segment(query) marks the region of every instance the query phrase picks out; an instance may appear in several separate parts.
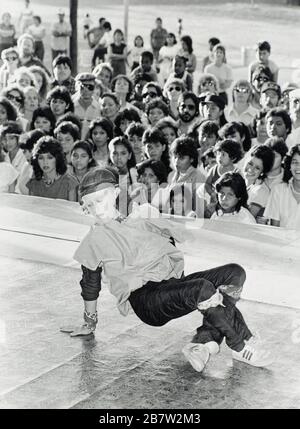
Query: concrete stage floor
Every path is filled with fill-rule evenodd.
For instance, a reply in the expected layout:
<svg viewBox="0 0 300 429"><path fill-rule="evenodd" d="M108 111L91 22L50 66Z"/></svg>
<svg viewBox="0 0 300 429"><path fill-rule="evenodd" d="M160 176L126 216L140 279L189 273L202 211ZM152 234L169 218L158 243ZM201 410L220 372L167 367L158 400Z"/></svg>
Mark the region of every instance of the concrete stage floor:
<svg viewBox="0 0 300 429"><path fill-rule="evenodd" d="M184 359L180 348L190 340L194 330L202 321L198 312L172 322L162 328L155 328L145 325L133 314L126 318L119 314L114 304L114 299L106 290L102 291L99 309L100 321L95 335L83 339L73 338L59 332L59 326L71 322L81 322L82 306L78 282L80 273L77 269L30 261L0 257L0 408L48 408L104 408L108 409L119 408L179 408L203 409L208 408L300 408L300 310L291 308L245 301L241 301L239 305L252 330L259 329L274 352L276 362L268 369L254 368L231 359L230 350L223 344L220 354L212 359L202 374L197 373Z"/></svg>

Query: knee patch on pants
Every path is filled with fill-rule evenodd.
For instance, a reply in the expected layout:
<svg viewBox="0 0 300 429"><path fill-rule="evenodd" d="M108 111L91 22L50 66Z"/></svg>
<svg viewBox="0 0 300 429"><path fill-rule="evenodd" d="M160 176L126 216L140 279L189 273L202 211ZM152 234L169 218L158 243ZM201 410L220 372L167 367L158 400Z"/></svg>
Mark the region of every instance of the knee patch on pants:
<svg viewBox="0 0 300 429"><path fill-rule="evenodd" d="M81 267L82 271L82 278L80 282L80 283L82 290L81 294L82 298L86 301L93 301L97 299L99 295L99 293L101 289L101 275L102 269L103 268L99 267L95 270L91 270L87 268L84 266Z"/></svg>

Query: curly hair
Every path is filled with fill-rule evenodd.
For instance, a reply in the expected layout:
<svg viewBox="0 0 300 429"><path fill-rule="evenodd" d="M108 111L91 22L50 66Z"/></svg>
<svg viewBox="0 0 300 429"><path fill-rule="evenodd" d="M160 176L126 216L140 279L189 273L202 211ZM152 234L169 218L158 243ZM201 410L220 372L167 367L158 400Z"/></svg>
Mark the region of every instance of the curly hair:
<svg viewBox="0 0 300 429"><path fill-rule="evenodd" d="M291 164L293 159L295 155L299 155L300 157L300 146L299 144L292 147L289 153L285 158L284 163L284 167L283 182L288 183L289 181L292 177L291 168Z"/></svg>
<svg viewBox="0 0 300 429"><path fill-rule="evenodd" d="M0 97L0 104L6 111L7 116L6 120L9 121L15 121L17 118L17 111L13 104L5 97Z"/></svg>
<svg viewBox="0 0 300 429"><path fill-rule="evenodd" d="M216 192L219 193L223 187L228 187L232 189L235 195L238 200L235 210L239 212L241 207L248 209L247 203L248 199L248 195L247 188L245 181L241 174L237 172L226 172L216 181L215 186ZM216 211L216 213L219 209L223 210L222 209L218 200Z"/></svg>
<svg viewBox="0 0 300 429"><path fill-rule="evenodd" d="M38 159L39 155L48 153L52 155L56 160L56 172L61 175L65 174L67 170L67 165L65 156L62 147L58 141L54 138L49 136L45 136L40 138L34 147L32 155L31 164L33 168L34 176L37 180L41 180L43 176L43 172L39 165Z"/></svg>
<svg viewBox="0 0 300 429"><path fill-rule="evenodd" d="M141 175L142 176L147 168L150 168L153 172L156 177L157 177L159 185L160 184L165 183L167 182L167 178L168 176L166 168L163 162L149 159L144 161L137 165L138 180L139 179Z"/></svg>

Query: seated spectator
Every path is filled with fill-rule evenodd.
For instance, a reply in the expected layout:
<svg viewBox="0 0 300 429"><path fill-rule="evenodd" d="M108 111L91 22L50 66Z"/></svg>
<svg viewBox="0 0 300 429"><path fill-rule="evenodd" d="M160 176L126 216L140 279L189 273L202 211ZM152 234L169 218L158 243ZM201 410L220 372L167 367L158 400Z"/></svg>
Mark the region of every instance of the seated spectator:
<svg viewBox="0 0 300 429"><path fill-rule="evenodd" d="M89 127L89 130L86 136L86 140L92 144L93 150L93 156L95 160L97 165L101 167L106 167L109 163L109 153L108 146L109 142L113 139L113 123L109 119L105 118L99 118L92 121Z"/></svg>
<svg viewBox="0 0 300 429"><path fill-rule="evenodd" d="M265 182L267 186L268 186L270 190L278 183L282 183L283 175L283 165L285 157L288 151L287 145L285 143L284 139L279 137L274 137L266 139L265 145L269 147L273 150L274 154L274 162L272 168L267 175Z"/></svg>
<svg viewBox="0 0 300 429"><path fill-rule="evenodd" d="M27 184L29 191L29 195L49 198L62 199L72 201L77 201L77 190L78 184L77 180L67 173L67 166L62 147L54 137L47 136L39 139L39 140L34 147L31 161L33 169L34 175Z"/></svg>
<svg viewBox="0 0 300 429"><path fill-rule="evenodd" d="M13 193L15 190L16 181L18 177L19 173L11 164L5 161L5 154L2 147L1 138L0 141L0 194L3 193Z"/></svg>
<svg viewBox="0 0 300 429"><path fill-rule="evenodd" d="M187 134L192 131L193 128L201 122L201 118L199 116L199 104L197 96L191 92L182 93L178 99L178 108L179 116L178 125L179 135L183 134Z"/></svg>
<svg viewBox="0 0 300 429"><path fill-rule="evenodd" d="M71 151L76 141L80 140L80 134L79 130L77 126L71 122L62 122L56 127L54 131L54 135L58 143L62 146L63 152L65 156L67 165L71 164Z"/></svg>
<svg viewBox="0 0 300 429"><path fill-rule="evenodd" d="M34 55L35 49L35 42L33 37L29 34L25 33L18 38L17 43L21 65L26 67L30 67L31 66L36 65L44 69L49 77L50 77L50 73L49 71L40 59Z"/></svg>
<svg viewBox="0 0 300 429"><path fill-rule="evenodd" d="M12 84L15 80L14 74L18 67L20 63L19 62L19 55L16 47L9 47L11 48L3 49L1 55L1 59L3 63L0 68L0 91L7 86Z"/></svg>
<svg viewBox="0 0 300 429"><path fill-rule="evenodd" d="M128 109L124 109L123 111L119 112L115 119L114 124L115 125L114 130L114 134L115 136L119 136L124 135L126 130L131 123L136 123L141 122L140 116L136 110L132 108Z"/></svg>
<svg viewBox="0 0 300 429"><path fill-rule="evenodd" d="M124 110L125 109L135 109L138 113L138 109L131 104L130 102L132 95L133 87L132 83L129 78L125 75L118 75L118 76L114 78L111 84L111 87L112 91L118 99L120 107L120 111Z"/></svg>
<svg viewBox="0 0 300 429"><path fill-rule="evenodd" d="M71 150L71 163L68 167L68 172L80 183L87 172L92 168L96 167L97 165L93 157L92 147L89 142L83 141L82 140L76 142Z"/></svg>
<svg viewBox="0 0 300 429"><path fill-rule="evenodd" d="M104 87L104 91L102 92L110 92L111 90L111 85L113 77L113 70L110 64L108 63L100 63L93 69L92 73L95 75L96 79L100 80L102 83Z"/></svg>
<svg viewBox="0 0 300 429"><path fill-rule="evenodd" d="M33 113L32 119L30 127L31 130L38 129L42 130L46 135L53 135L53 131L54 131L56 120L55 116L49 106L45 106L47 107L40 107L36 109Z"/></svg>
<svg viewBox="0 0 300 429"><path fill-rule="evenodd" d="M182 216L192 218L197 218L197 211L196 213L197 208L196 203L191 190L191 184L178 183L172 187L170 191L169 200L167 205L169 214L177 216Z"/></svg>
<svg viewBox="0 0 300 429"><path fill-rule="evenodd" d="M199 97L203 94L207 95L208 94L213 94L218 95L219 93L219 85L218 80L213 74L207 73L202 73L199 78L198 88L197 93Z"/></svg>
<svg viewBox="0 0 300 429"><path fill-rule="evenodd" d="M265 181L267 174L271 171L274 161L274 153L272 149L264 145L260 145L253 150L245 166L243 174L246 182L249 198L248 203L250 211L258 223L267 223L263 217L264 210L267 204L270 193L270 190Z"/></svg>
<svg viewBox="0 0 300 429"><path fill-rule="evenodd" d="M72 96L76 92L75 85L75 80L72 76L72 62L70 57L66 55L60 55L53 59L52 67L54 79L51 83L51 88L58 86L64 86L69 92Z"/></svg>
<svg viewBox="0 0 300 429"><path fill-rule="evenodd" d="M299 230L300 228L299 208L300 198L300 146L298 144L291 149L290 154L286 156L284 170L283 183L280 183L274 186L264 212L264 217L270 219L271 225L279 227L284 227Z"/></svg>
<svg viewBox="0 0 300 429"><path fill-rule="evenodd" d="M24 117L23 114L24 110L25 96L23 91L22 88L15 84L13 84L3 89L1 93L2 96L7 98L16 109L17 111L17 117L16 121L21 125L24 132L29 127L28 122Z"/></svg>
<svg viewBox="0 0 300 429"><path fill-rule="evenodd" d="M167 178L167 172L165 166L161 161L157 161L148 159L144 161L137 165L137 183L134 188L130 196L131 200L139 204L149 203L153 205L159 209L161 209L164 201L164 193L166 188Z"/></svg>
<svg viewBox="0 0 300 429"><path fill-rule="evenodd" d="M14 74L15 84L19 85L23 89L29 86L31 86L37 89L38 87L37 82L34 75L29 69L30 68L24 67L22 66L17 69Z"/></svg>
<svg viewBox="0 0 300 429"><path fill-rule="evenodd" d="M159 120L168 117L169 113L169 109L166 103L164 103L161 99L157 98L149 102L146 106L145 112L147 116L149 123L152 127L156 125Z"/></svg>
<svg viewBox="0 0 300 429"><path fill-rule="evenodd" d="M56 120L61 117L67 112L74 112L74 104L71 97L70 93L65 86L55 86L52 90L48 92L46 101L55 116Z"/></svg>
<svg viewBox="0 0 300 429"><path fill-rule="evenodd" d="M266 119L265 119L267 112L266 110L261 110L256 113L256 114L253 120L251 128L252 134L253 136L251 146L253 147L264 143L268 137L266 126Z"/></svg>
<svg viewBox="0 0 300 429"><path fill-rule="evenodd" d="M24 105L24 116L28 123L29 124L31 123L33 115L33 113L39 106L39 96L38 92L36 88L32 86L27 86L29 87L24 88L24 94L25 98ZM29 129L24 130L28 132Z"/></svg>
<svg viewBox="0 0 300 429"><path fill-rule="evenodd" d="M255 219L250 212L247 205L248 194L244 178L237 172L227 172L220 177L215 184L217 196L217 203L215 211L210 218L213 220L217 220L242 223L243 224L254 224L256 223Z"/></svg>
<svg viewBox="0 0 300 429"><path fill-rule="evenodd" d="M141 110L143 111L145 107L144 103L143 102L142 92L144 87L148 82L152 82L151 78L149 75L145 74L139 74L134 78L133 83L133 98L132 103Z"/></svg>
<svg viewBox="0 0 300 429"><path fill-rule="evenodd" d="M36 86L39 93L39 99L40 105L45 104L48 91L49 87L49 79L47 75L43 69L41 67L37 66L32 66L28 68L33 74L35 76Z"/></svg>
<svg viewBox="0 0 300 429"><path fill-rule="evenodd" d="M289 93L289 109L290 117L292 121L292 128L291 133L287 136L286 143L289 149L293 147L295 145L299 143L300 139L300 89L295 89Z"/></svg>
<svg viewBox="0 0 300 429"><path fill-rule="evenodd" d="M257 43L256 52L256 61L251 63L249 66L248 77L248 79L251 83L253 74L257 68L257 67L261 65L269 68L272 74L272 81L277 82L278 80L278 75L279 69L277 65L271 60L269 58L271 54L271 46L269 42L265 41L262 41Z"/></svg>
<svg viewBox="0 0 300 429"><path fill-rule="evenodd" d="M143 148L142 138L145 131L145 128L141 123L137 122L132 122L127 128L125 132L125 136L129 139L128 140L132 147L134 152L137 164L138 164L145 160L145 156Z"/></svg>
<svg viewBox="0 0 300 429"><path fill-rule="evenodd" d="M285 108L289 113L290 109L290 99L289 97L291 92L299 88L297 84L293 82L285 82L281 87L281 98L279 102L279 106Z"/></svg>
<svg viewBox="0 0 300 429"><path fill-rule="evenodd" d="M176 78L169 78L164 86L164 87L163 91L164 95L167 100L169 107L170 114L175 120L179 119L178 102L179 98L185 91L185 86L184 82L180 79Z"/></svg>
<svg viewBox="0 0 300 429"><path fill-rule="evenodd" d="M1 98L0 96L0 125L4 124L8 121L16 121L17 117L17 111L13 104L7 98L2 96Z"/></svg>
<svg viewBox="0 0 300 429"><path fill-rule="evenodd" d="M261 109L260 100L261 89L263 84L268 82L273 81L273 76L269 68L262 65L261 65L256 68L252 75L251 84L254 90L254 92L252 102L253 107L258 108L256 109Z"/></svg>
<svg viewBox="0 0 300 429"><path fill-rule="evenodd" d="M137 35L134 39L134 44L133 48L129 50L128 55L128 62L130 67L132 71L139 66L139 62L140 56L145 50L144 45L144 41L142 37L143 36Z"/></svg>
<svg viewBox="0 0 300 429"><path fill-rule="evenodd" d="M210 169L216 165L216 158L214 149L211 147L210 147L203 153L200 159L202 165L206 173L205 176L206 178L208 173Z"/></svg>
<svg viewBox="0 0 300 429"><path fill-rule="evenodd" d="M139 62L139 66L137 67L131 72L130 77L133 82L137 76L143 74L144 74L148 75L151 79L151 81L157 81L157 75L156 71L153 66L154 59L153 54L152 52L148 51L144 51L140 56Z"/></svg>
<svg viewBox="0 0 300 429"><path fill-rule="evenodd" d="M5 161L11 164L19 174L22 169L24 164L26 163L26 159L23 154L22 150L20 148L19 143L20 137L23 131L20 125L18 125L14 120L9 120L3 124L2 123L1 129L0 140L5 153Z"/></svg>
<svg viewBox="0 0 300 429"><path fill-rule="evenodd" d="M119 101L115 94L109 93L104 93L100 101L100 112L103 117L109 120L113 123L119 113L120 107Z"/></svg>
<svg viewBox="0 0 300 429"><path fill-rule="evenodd" d="M211 94L212 95L207 95L203 101L201 103L202 107L202 111L204 119L207 119L216 122L216 124L220 127L221 127L226 124L226 120L224 114L225 103L224 103L223 99L219 96Z"/></svg>
<svg viewBox="0 0 300 429"><path fill-rule="evenodd" d="M119 136L121 137L116 137L110 141L108 148L109 148L110 160L112 165L118 170L119 176L119 185L120 189L124 189L128 190L130 186L137 182L136 162L133 150L128 140L125 136Z"/></svg>
<svg viewBox="0 0 300 429"><path fill-rule="evenodd" d="M279 85L273 82L267 82L262 85L260 95L260 104L262 108L268 110L278 106L281 96L281 90Z"/></svg>
<svg viewBox="0 0 300 429"><path fill-rule="evenodd" d="M144 146L144 150L146 155L148 159L151 159L157 161L162 161L167 169L167 173L171 172L170 163L168 145L166 140L162 132L155 128L151 128L146 130L143 136L142 141Z"/></svg>
<svg viewBox="0 0 300 429"><path fill-rule="evenodd" d="M76 126L78 128L80 135L82 130L82 125L79 117L72 112L70 111L68 111L58 118L56 122L56 127L58 127L61 123L66 122L70 122Z"/></svg>
<svg viewBox="0 0 300 429"><path fill-rule="evenodd" d="M144 105L143 111L145 108L146 104L150 102L151 100L155 98L159 98L163 100L163 95L162 90L158 83L154 82L148 82L143 86L142 93L142 98Z"/></svg>
<svg viewBox="0 0 300 429"><path fill-rule="evenodd" d="M268 111L266 115L266 128L268 137L281 137L286 141L288 135L291 133L292 125L291 119L288 113L285 109L279 107L275 107Z"/></svg>
<svg viewBox="0 0 300 429"><path fill-rule="evenodd" d="M257 111L251 104L252 98L252 89L251 85L248 81L244 80L238 80L234 85L232 92L232 97L233 103L231 107L227 107L225 111L225 116L228 122L234 121L238 121L242 122L246 125L250 125Z"/></svg>
<svg viewBox="0 0 300 429"><path fill-rule="evenodd" d="M162 119L161 119L156 123L155 128L159 129L163 134L167 142L169 147L170 147L173 142L178 136L178 126L176 122L171 118L169 119L164 118Z"/></svg>
<svg viewBox="0 0 300 429"><path fill-rule="evenodd" d="M192 39L190 36L186 35L182 36L180 40L181 46L180 50L178 51L178 55L183 56L186 58L186 69L192 76L196 69L197 63L197 59L194 53L193 52L193 46Z"/></svg>

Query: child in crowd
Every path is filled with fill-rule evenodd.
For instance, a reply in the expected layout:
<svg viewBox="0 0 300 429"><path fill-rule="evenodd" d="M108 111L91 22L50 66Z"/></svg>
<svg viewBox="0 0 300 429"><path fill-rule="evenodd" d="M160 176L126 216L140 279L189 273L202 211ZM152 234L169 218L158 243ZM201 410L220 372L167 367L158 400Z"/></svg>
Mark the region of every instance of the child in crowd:
<svg viewBox="0 0 300 429"><path fill-rule="evenodd" d="M145 112L147 116L149 123L152 127L156 125L160 119L166 118L169 114L169 109L166 103L165 103L161 100L159 98L155 98L146 105Z"/></svg>
<svg viewBox="0 0 300 429"><path fill-rule="evenodd" d="M137 35L134 39L134 46L128 53L128 60L131 64L131 71L132 71L139 66L139 61L141 54L145 51L144 46L144 41L142 37L143 36Z"/></svg>
<svg viewBox="0 0 300 429"><path fill-rule="evenodd" d="M112 122L108 119L104 118L100 118L95 120L90 123L89 130L85 139L92 143L93 149L93 156L98 166L105 167L109 164L109 156L108 143L112 140L113 136L113 126Z"/></svg>
<svg viewBox="0 0 300 429"><path fill-rule="evenodd" d="M33 175L33 169L31 164L32 154L33 149L35 144L37 143L40 138L45 136L44 132L38 129L27 132L21 135L20 140L20 148L22 150L27 162L23 166L19 175L16 187L16 192L21 194L28 195L29 194L29 190L26 185Z"/></svg>
<svg viewBox="0 0 300 429"><path fill-rule="evenodd" d="M264 217L271 220L271 225L279 227L284 227L299 230L300 228L299 206L300 202L300 146L297 145L291 148L290 154L286 156L284 168L283 182L276 185L272 188L271 194L264 212Z"/></svg>
<svg viewBox="0 0 300 429"><path fill-rule="evenodd" d="M211 147L212 148L208 148L202 155L200 159L205 172L208 173L211 168L216 165L216 158L214 149ZM205 177L208 175L206 173L206 176Z"/></svg>
<svg viewBox="0 0 300 429"><path fill-rule="evenodd" d="M68 172L77 179L78 183L80 183L87 172L92 168L97 166L97 165L93 157L93 153L91 144L86 141L76 141L71 151L71 164L68 168Z"/></svg>
<svg viewBox="0 0 300 429"><path fill-rule="evenodd" d="M167 171L164 164L160 161L148 159L137 165L137 180L138 184L135 186L133 191L130 196L131 200L139 204L142 204L147 202L151 204L160 209L162 208L163 200L163 194L166 188L167 180Z"/></svg>
<svg viewBox="0 0 300 429"><path fill-rule="evenodd" d="M110 63L113 70L113 77L120 75L118 74L126 75L127 50L127 46L124 42L124 35L121 29L115 29L113 36L113 42L108 46L107 59Z"/></svg>
<svg viewBox="0 0 300 429"><path fill-rule="evenodd" d="M242 223L245 224L254 224L256 223L255 219L249 211L247 206L248 194L244 178L237 172L226 172L216 181L215 186L218 202L215 211L210 218L213 220L217 220Z"/></svg>
<svg viewBox="0 0 300 429"><path fill-rule="evenodd" d="M145 160L145 156L143 148L142 138L145 131L145 128L141 123L137 122L132 122L127 128L125 132L125 136L126 136L133 149L137 164L138 164Z"/></svg>
<svg viewBox="0 0 300 429"><path fill-rule="evenodd" d="M40 138L34 147L31 161L33 169L34 175L27 184L29 191L29 195L50 198L62 199L72 201L77 201L77 190L78 184L77 180L67 173L67 166L64 153L62 147L56 139L49 136Z"/></svg>
<svg viewBox="0 0 300 429"><path fill-rule="evenodd" d="M145 74L149 76L151 79L151 81L157 81L157 74L153 66L154 58L153 53L149 51L144 51L140 56L139 62L139 66L134 69L131 73L130 77L133 82L137 76L141 74Z"/></svg>
<svg viewBox="0 0 300 429"><path fill-rule="evenodd" d="M73 147L75 142L80 139L80 134L79 130L77 126L71 122L63 122L54 129L54 135L58 142L61 146L66 159L67 165L71 164L71 151Z"/></svg>
<svg viewBox="0 0 300 429"><path fill-rule="evenodd" d="M126 130L131 123L136 123L141 122L141 120L139 114L136 109L132 108L127 108L118 113L118 114L115 119L114 124L114 136L119 136L124 135Z"/></svg>
<svg viewBox="0 0 300 429"><path fill-rule="evenodd" d="M271 170L274 163L274 158L275 158L273 150L269 147L264 145L260 145L250 152L250 156L245 165L243 174L246 182L249 198L248 203L250 212L255 218L258 223L265 223L263 216L264 210L267 204L270 192L270 190L265 181L267 175Z"/></svg>
<svg viewBox="0 0 300 429"><path fill-rule="evenodd" d="M170 147L173 142L178 136L178 128L177 124L174 120L170 118L171 119L162 118L164 119L161 119L156 123L155 128L159 129L163 134L167 142L169 147Z"/></svg>
<svg viewBox="0 0 300 429"><path fill-rule="evenodd" d="M131 145L128 140L125 136L119 136L121 137L116 137L111 140L108 147L109 150L110 160L113 166L118 170L120 183L120 188L124 189L128 189L133 184L137 182L137 178L136 163L135 156Z"/></svg>
<svg viewBox="0 0 300 429"><path fill-rule="evenodd" d="M13 121L8 121L1 126L1 142L3 146L5 153L5 161L9 163L20 173L22 169L24 164L26 163L26 159L21 149L20 148L19 143L20 137L23 132L22 128L17 122Z"/></svg>
<svg viewBox="0 0 300 429"><path fill-rule="evenodd" d="M265 142L268 137L267 131L266 128L266 119L267 110L259 110L254 117L251 128L250 127L253 137L251 143L251 147L262 144Z"/></svg>
<svg viewBox="0 0 300 429"><path fill-rule="evenodd" d="M110 64L108 63L100 63L93 69L93 73L96 77L96 79L100 80L102 83L104 87L104 93L106 92L110 92L111 90L111 84L113 77L113 70Z"/></svg>
<svg viewBox="0 0 300 429"><path fill-rule="evenodd" d="M19 172L9 163L5 161L5 154L3 150L2 141L2 133L0 130L0 186L0 194L10 192L8 193L13 193L15 190L16 181L19 175Z"/></svg>
<svg viewBox="0 0 300 429"><path fill-rule="evenodd" d="M70 93L65 86L56 86L52 90L48 92L46 101L55 116L56 120L67 112L74 112L74 104L71 97Z"/></svg>
<svg viewBox="0 0 300 429"><path fill-rule="evenodd" d="M262 65L269 68L271 72L273 77L272 80L275 82L279 81L278 80L278 75L279 69L277 65L271 60L270 61L271 50L271 46L269 42L265 41L262 41L257 43L256 50L256 61L250 64L249 67L248 75L248 79L251 83L252 77L254 72L258 66Z"/></svg>
<svg viewBox="0 0 300 429"><path fill-rule="evenodd" d="M35 129L39 129L45 132L45 134L52 135L53 135L54 127L55 129L56 120L55 116L50 107L46 106L47 107L40 107L36 109L33 113L32 119L30 127L31 130Z"/></svg>
<svg viewBox="0 0 300 429"><path fill-rule="evenodd" d="M150 159L163 162L166 168L168 173L171 171L170 164L168 145L166 140L163 134L159 129L154 128L152 129L147 129L144 134L142 140L146 156Z"/></svg>
<svg viewBox="0 0 300 429"><path fill-rule="evenodd" d="M185 85L187 91L192 91L193 89L193 79L191 75L186 69L186 67L187 61L185 57L177 54L174 58L172 64L172 71L169 76L169 77L166 82L167 85L169 79L177 78L183 81Z"/></svg>
<svg viewBox="0 0 300 429"><path fill-rule="evenodd" d="M288 151L288 148L283 138L278 137L274 137L266 140L265 145L269 147L273 150L274 154L274 162L272 168L268 174L267 172L267 176L265 180L266 185L268 186L270 190L278 183L282 183L283 177L283 163Z"/></svg>

